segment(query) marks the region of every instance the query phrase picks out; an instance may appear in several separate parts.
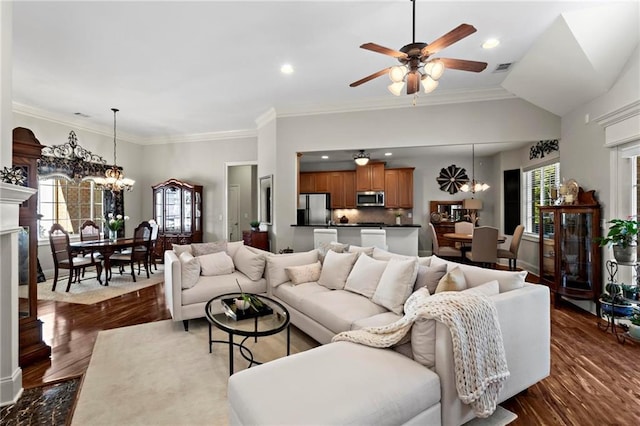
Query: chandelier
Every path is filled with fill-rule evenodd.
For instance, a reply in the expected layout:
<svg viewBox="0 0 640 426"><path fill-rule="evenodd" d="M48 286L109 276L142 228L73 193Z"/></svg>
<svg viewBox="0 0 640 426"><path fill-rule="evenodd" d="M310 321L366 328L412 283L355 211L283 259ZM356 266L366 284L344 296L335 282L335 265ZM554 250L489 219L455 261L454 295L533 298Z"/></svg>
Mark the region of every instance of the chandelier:
<svg viewBox="0 0 640 426"><path fill-rule="evenodd" d="M114 138L113 142L114 150L114 163L112 167L105 172L105 178L95 178L94 181L96 184L101 186L104 190L108 190L114 192L119 192L123 190L131 190L135 182L134 180L125 177L120 167L117 166L116 155L116 114L119 110L115 108L111 108L114 114Z"/></svg>
<svg viewBox="0 0 640 426"><path fill-rule="evenodd" d="M353 158L355 162L358 166L362 166L367 165L370 159L370 154L365 152L364 150L360 150L358 153L353 156Z"/></svg>
<svg viewBox="0 0 640 426"><path fill-rule="evenodd" d="M460 187L460 191L465 192L470 192L472 193L481 192L489 189L490 187L488 184L475 180L475 145L472 144L472 180L466 183Z"/></svg>

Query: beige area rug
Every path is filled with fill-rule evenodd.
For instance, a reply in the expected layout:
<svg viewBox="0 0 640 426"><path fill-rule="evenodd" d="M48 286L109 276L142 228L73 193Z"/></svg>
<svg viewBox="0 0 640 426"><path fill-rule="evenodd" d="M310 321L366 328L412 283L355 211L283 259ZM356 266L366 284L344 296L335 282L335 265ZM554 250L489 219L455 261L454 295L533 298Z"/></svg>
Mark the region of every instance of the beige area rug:
<svg viewBox="0 0 640 426"><path fill-rule="evenodd" d="M46 300L71 303L84 304L93 304L97 303L151 286L155 285L164 281L163 264L158 264L158 270L154 270L149 279L146 278L146 273L141 268L141 274L136 276L136 282L134 282L127 266L125 273L121 275L114 271L112 278L109 282L109 286L103 286L97 281L95 271L91 272L87 271L84 278L78 283L74 281L71 285L70 291L66 293L68 275L59 277L55 292L52 291L53 283L53 278L38 284L38 300ZM20 286L19 291L20 297L26 297L27 286ZM104 284L104 270L101 276Z"/></svg>
<svg viewBox="0 0 640 426"><path fill-rule="evenodd" d="M227 383L229 372L227 344L214 343L212 355L208 351L208 331L206 319L190 320L190 332L185 332L181 322L162 321L100 332L98 336L77 404L71 424L76 426L99 425L228 425L227 400ZM266 361L285 356L286 352L285 344L286 332L277 335L260 338L256 345L250 338L246 343L259 361ZM500 407L489 419L478 419L466 424L473 426L503 426L514 420L518 416ZM291 331L291 353L297 353L318 346L316 342L292 326ZM235 372L245 369L249 363L234 349ZM224 340L228 338L226 334L214 328L214 338Z"/></svg>

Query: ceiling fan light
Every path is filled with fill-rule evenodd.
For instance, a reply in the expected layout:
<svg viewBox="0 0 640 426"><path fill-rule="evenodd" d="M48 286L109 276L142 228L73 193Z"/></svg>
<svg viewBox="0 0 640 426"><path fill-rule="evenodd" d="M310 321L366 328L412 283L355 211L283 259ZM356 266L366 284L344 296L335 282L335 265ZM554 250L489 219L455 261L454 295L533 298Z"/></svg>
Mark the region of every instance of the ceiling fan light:
<svg viewBox="0 0 640 426"><path fill-rule="evenodd" d="M388 90L394 95L399 97L402 93L405 84L402 80L401 82L395 82L388 86Z"/></svg>
<svg viewBox="0 0 640 426"><path fill-rule="evenodd" d="M481 188L482 191L485 191L489 189L491 187L488 184L484 183L482 183Z"/></svg>
<svg viewBox="0 0 640 426"><path fill-rule="evenodd" d="M390 68L389 75L390 80L394 83L398 83L403 81L405 76L407 72L407 68L404 66L395 66Z"/></svg>
<svg viewBox="0 0 640 426"><path fill-rule="evenodd" d="M425 72L434 80L438 80L443 74L446 67L442 61L438 60L432 60L427 63L424 68Z"/></svg>
<svg viewBox="0 0 640 426"><path fill-rule="evenodd" d="M470 191L470 187L469 183L465 183L460 187L460 191L464 192L468 192Z"/></svg>
<svg viewBox="0 0 640 426"><path fill-rule="evenodd" d="M432 79L429 75L425 75L422 79L421 81L423 86L424 93L430 93L438 87L439 83L439 82Z"/></svg>

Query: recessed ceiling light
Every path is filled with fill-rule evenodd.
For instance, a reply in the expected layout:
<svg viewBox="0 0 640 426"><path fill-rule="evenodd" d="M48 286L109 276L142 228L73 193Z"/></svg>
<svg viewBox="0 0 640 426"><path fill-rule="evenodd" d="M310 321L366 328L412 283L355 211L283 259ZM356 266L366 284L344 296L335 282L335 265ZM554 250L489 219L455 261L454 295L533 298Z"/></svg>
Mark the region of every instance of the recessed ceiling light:
<svg viewBox="0 0 640 426"><path fill-rule="evenodd" d="M322 155L321 158L324 159L329 159L329 156L327 155Z"/></svg>
<svg viewBox="0 0 640 426"><path fill-rule="evenodd" d="M390 152L387 152L383 155L387 156L391 156L394 155Z"/></svg>
<svg viewBox="0 0 640 426"><path fill-rule="evenodd" d="M280 69L282 73L287 74L292 74L294 71L293 66L290 64L283 64Z"/></svg>
<svg viewBox="0 0 640 426"><path fill-rule="evenodd" d="M491 38L489 39L487 39L482 45L483 48L486 49L491 49L497 47L500 43L499 39Z"/></svg>

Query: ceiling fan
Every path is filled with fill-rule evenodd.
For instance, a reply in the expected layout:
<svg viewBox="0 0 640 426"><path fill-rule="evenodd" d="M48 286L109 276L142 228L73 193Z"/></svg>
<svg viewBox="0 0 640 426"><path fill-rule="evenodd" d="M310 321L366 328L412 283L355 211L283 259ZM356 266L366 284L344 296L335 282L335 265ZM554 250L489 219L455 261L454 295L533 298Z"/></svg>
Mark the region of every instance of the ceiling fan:
<svg viewBox="0 0 640 426"><path fill-rule="evenodd" d="M481 72L486 68L487 63L460 59L441 58L429 59L430 56L476 32L476 28L468 24L462 24L429 44L421 42L415 43L415 0L411 0L413 4L413 42L404 46L399 51L387 48L374 43L365 43L359 47L394 57L403 65L389 67L372 74L350 84L350 87L355 87L388 73L392 83L388 88L395 96L400 96L406 82L408 96L418 92L422 82L424 93L430 93L439 85L438 81L446 68L456 69L464 71Z"/></svg>

